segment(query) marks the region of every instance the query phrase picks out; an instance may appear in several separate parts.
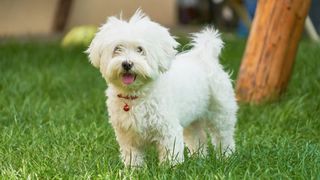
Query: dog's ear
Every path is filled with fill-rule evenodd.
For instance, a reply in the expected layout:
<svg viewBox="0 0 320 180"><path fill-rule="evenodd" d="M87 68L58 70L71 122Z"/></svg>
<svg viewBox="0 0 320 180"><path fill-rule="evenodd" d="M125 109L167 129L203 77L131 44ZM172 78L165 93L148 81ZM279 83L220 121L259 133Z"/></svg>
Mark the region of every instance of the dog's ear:
<svg viewBox="0 0 320 180"><path fill-rule="evenodd" d="M94 39L92 41L89 47L85 52L88 54L89 60L94 67L99 68L100 64L101 55L102 51L100 46L99 45L97 41L97 34Z"/></svg>
<svg viewBox="0 0 320 180"><path fill-rule="evenodd" d="M168 38L166 38L166 41L162 43L161 47L162 51L161 53L163 57L160 60L158 64L159 66L159 70L162 74L163 73L169 69L171 64L171 62L175 57L177 53L176 49L179 43L174 39L175 38L171 36Z"/></svg>
<svg viewBox="0 0 320 180"><path fill-rule="evenodd" d="M171 62L174 58L177 52L175 49L175 46L166 46L168 47L163 47L163 52L162 52L164 56L164 58L160 59L160 61L158 65L159 65L159 71L162 73L166 72L170 67L171 63Z"/></svg>
<svg viewBox="0 0 320 180"><path fill-rule="evenodd" d="M89 60L94 67L99 68L100 64L100 60L104 49L110 40L111 39L109 38L113 36L109 34L111 33L112 29L117 29L115 28L123 23L122 19L121 21L121 16L120 14L120 18L114 17L116 16L110 17L108 18L106 23L99 28L99 30L96 34L88 48L85 52L88 54Z"/></svg>

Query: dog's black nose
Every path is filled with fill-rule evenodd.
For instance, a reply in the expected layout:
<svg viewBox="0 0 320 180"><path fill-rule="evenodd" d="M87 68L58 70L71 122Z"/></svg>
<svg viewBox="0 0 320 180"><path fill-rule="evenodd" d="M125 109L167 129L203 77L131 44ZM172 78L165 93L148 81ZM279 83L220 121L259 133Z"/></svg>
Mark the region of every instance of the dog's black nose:
<svg viewBox="0 0 320 180"><path fill-rule="evenodd" d="M122 66L124 70L128 71L132 68L133 64L132 62L124 61L123 63L122 61Z"/></svg>

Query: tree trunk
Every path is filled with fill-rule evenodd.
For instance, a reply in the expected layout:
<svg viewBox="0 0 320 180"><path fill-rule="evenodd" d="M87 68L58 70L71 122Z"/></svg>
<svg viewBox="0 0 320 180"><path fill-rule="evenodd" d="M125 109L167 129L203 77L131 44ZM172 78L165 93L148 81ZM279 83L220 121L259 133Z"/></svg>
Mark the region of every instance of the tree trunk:
<svg viewBox="0 0 320 180"><path fill-rule="evenodd" d="M66 25L69 14L72 4L73 0L59 0L55 14L53 25L53 31L56 32L62 32L64 29Z"/></svg>
<svg viewBox="0 0 320 180"><path fill-rule="evenodd" d="M258 3L254 20L251 29L246 48L238 76L236 90L238 100L245 102L259 103L276 99L284 91L287 86L290 76L296 54L298 45L304 26L304 21L307 15L310 5L311 0L260 0Z"/></svg>

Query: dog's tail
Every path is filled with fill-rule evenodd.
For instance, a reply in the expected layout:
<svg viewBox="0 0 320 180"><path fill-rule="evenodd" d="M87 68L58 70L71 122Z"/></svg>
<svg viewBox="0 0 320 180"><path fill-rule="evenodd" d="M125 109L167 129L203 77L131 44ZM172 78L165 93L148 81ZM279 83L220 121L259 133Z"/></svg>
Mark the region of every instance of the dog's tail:
<svg viewBox="0 0 320 180"><path fill-rule="evenodd" d="M212 27L207 27L198 33L196 33L192 34L192 39L191 44L194 47L190 50L196 53L197 53L206 59L213 59L213 61L217 61L224 44L220 37L220 33Z"/></svg>

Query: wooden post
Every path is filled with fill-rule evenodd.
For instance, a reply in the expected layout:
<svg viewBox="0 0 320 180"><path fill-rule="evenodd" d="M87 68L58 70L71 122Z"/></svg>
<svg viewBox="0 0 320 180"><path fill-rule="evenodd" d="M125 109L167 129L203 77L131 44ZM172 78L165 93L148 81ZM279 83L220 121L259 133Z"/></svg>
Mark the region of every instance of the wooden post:
<svg viewBox="0 0 320 180"><path fill-rule="evenodd" d="M307 15L310 6L311 0L260 0L258 2L256 11L246 48L238 76L237 85L236 87L237 97L239 101L257 103L276 99L286 88L289 80L295 57L297 51L298 43L300 39L304 25L304 21Z"/></svg>
<svg viewBox="0 0 320 180"><path fill-rule="evenodd" d="M53 31L56 32L62 32L64 29L67 22L67 21L72 4L73 0L59 0L58 3L57 8L55 14L53 25Z"/></svg>

